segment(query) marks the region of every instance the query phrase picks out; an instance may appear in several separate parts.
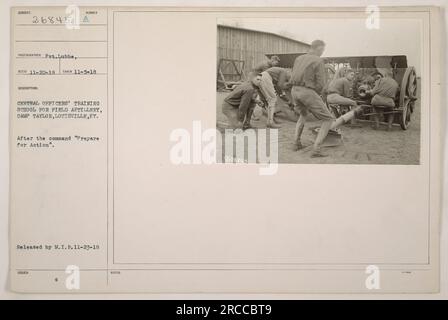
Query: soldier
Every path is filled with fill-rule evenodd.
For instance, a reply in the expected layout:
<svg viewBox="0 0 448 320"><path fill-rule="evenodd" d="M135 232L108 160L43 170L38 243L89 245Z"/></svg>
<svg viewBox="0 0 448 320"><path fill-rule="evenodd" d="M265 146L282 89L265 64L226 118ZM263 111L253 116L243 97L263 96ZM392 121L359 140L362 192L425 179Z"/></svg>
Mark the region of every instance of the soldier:
<svg viewBox="0 0 448 320"><path fill-rule="evenodd" d="M308 112L310 112L318 119L323 121L313 146L313 151L310 157L325 157L326 155L321 152L321 145L328 133L332 124L335 119L326 106L320 95L321 95L326 82L325 79L325 69L323 60L321 57L325 49L325 43L321 40L316 40L311 43L311 47L309 53L297 57L294 63L291 79L292 89L292 96L294 104L296 105L300 115L296 125L294 140L294 149L298 150L302 148L301 137Z"/></svg>
<svg viewBox="0 0 448 320"><path fill-rule="evenodd" d="M248 81L245 82L236 87L224 100L222 106L222 112L228 119L232 128L243 128L245 129L250 127L250 121L252 114L258 95L258 87L261 81L261 74L251 74Z"/></svg>
<svg viewBox="0 0 448 320"><path fill-rule="evenodd" d="M327 102L331 104L336 104L342 106L348 106L353 107L357 106L357 102L349 98L352 96L351 87L352 89L352 82L355 76L354 70L348 69L344 71L344 75L341 77L333 79L330 83L328 87L327 94ZM355 124L355 117L351 121L352 124Z"/></svg>
<svg viewBox="0 0 448 320"><path fill-rule="evenodd" d="M277 100L277 94L276 90L282 90L286 89L289 85L289 75L286 69L278 67L272 67L262 72L262 77L260 85L260 89L268 105L267 108L268 117L267 118L267 127L272 128L280 128L280 125L276 124L274 118L275 111L275 107Z"/></svg>
<svg viewBox="0 0 448 320"><path fill-rule="evenodd" d="M258 65L254 68L254 72L257 73L261 73L272 67L276 67L280 63L280 59L279 57L274 55L275 56L271 56L271 58L266 62L264 62Z"/></svg>
<svg viewBox="0 0 448 320"><path fill-rule="evenodd" d="M350 106L356 106L357 102L349 98L352 96L351 90L352 86L352 82L355 76L354 71L350 69L346 71L344 76L337 79L332 80L328 86L327 97L327 102L332 104L336 104Z"/></svg>
<svg viewBox="0 0 448 320"><path fill-rule="evenodd" d="M398 84L392 77L392 71L386 68L383 72L385 77L379 79L376 83L375 87L368 92L372 97L371 103L375 110L375 117L374 115L375 122L374 129L379 129L379 115L383 112L384 108L389 109L393 109L395 106L395 97L397 93L398 89ZM395 115L391 112L388 116L388 123L387 130L392 130L392 123Z"/></svg>

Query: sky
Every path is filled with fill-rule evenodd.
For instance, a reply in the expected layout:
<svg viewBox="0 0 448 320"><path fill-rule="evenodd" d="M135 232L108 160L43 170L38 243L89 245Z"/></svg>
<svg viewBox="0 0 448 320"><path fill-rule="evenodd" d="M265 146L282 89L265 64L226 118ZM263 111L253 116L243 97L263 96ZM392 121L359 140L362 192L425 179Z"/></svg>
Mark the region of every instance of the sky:
<svg viewBox="0 0 448 320"><path fill-rule="evenodd" d="M422 53L422 21L415 19L381 19L379 29L367 29L365 23L365 19L288 19L256 18L239 18L237 19L220 19L217 23L280 34L304 42L310 43L315 39L320 39L326 42L326 50L323 56L365 56L388 55L407 55L408 65L415 67L418 74L420 74Z"/></svg>

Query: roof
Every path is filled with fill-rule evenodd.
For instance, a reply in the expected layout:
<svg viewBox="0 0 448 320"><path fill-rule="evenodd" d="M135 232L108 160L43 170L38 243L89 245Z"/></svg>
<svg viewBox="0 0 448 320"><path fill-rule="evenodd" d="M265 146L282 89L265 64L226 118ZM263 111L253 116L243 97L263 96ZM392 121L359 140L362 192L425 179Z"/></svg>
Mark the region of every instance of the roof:
<svg viewBox="0 0 448 320"><path fill-rule="evenodd" d="M382 56L378 56L352 56L330 57L322 57L326 63L348 63L354 68L358 67L363 68L383 67L396 65L397 68L408 68L407 57L404 55L394 55ZM269 58L274 55L277 55L280 59L280 67L288 68L292 67L296 58L301 55L306 54L302 52L303 53L269 53L265 55Z"/></svg>
<svg viewBox="0 0 448 320"><path fill-rule="evenodd" d="M302 45L309 46L310 46L310 44L297 40L281 35L275 33L257 30L249 29L247 28L237 27L226 25L218 24L218 27L227 28L237 30L253 32L263 34L275 36L283 39L297 43Z"/></svg>

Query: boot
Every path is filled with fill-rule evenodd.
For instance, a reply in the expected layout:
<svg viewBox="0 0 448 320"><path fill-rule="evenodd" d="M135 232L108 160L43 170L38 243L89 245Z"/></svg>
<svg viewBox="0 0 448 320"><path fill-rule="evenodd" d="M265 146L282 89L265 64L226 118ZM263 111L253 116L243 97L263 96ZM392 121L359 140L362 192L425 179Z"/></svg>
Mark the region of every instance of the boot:
<svg viewBox="0 0 448 320"><path fill-rule="evenodd" d="M293 144L292 151L298 151L304 148L304 147L301 142L302 141L297 141Z"/></svg>
<svg viewBox="0 0 448 320"><path fill-rule="evenodd" d="M373 115L374 121L373 128L374 130L378 130L380 125L379 122L379 113L376 109L374 112L375 112L374 117Z"/></svg>
<svg viewBox="0 0 448 320"><path fill-rule="evenodd" d="M274 120L274 115L275 109L272 107L268 107L268 109L267 128L281 128L281 126L275 123Z"/></svg>
<svg viewBox="0 0 448 320"><path fill-rule="evenodd" d="M329 155L322 153L323 152L319 149L317 150L313 150L313 151L310 157L313 158L326 157Z"/></svg>
<svg viewBox="0 0 448 320"><path fill-rule="evenodd" d="M277 129L281 128L281 125L277 124L273 122L267 124L267 128Z"/></svg>
<svg viewBox="0 0 448 320"><path fill-rule="evenodd" d="M331 121L327 121L323 122L320 128L313 147L313 152L311 155L312 158L319 157L326 157L327 155L321 152L321 145L324 140L326 137L333 123L333 121L329 120Z"/></svg>
<svg viewBox="0 0 448 320"><path fill-rule="evenodd" d="M252 128L253 128L250 123L251 120L254 112L254 107L251 107L248 111L245 118L242 129L245 130Z"/></svg>
<svg viewBox="0 0 448 320"><path fill-rule="evenodd" d="M278 120L278 117L276 117L276 113L274 113L273 116L273 122L276 124L281 124L282 122Z"/></svg>
<svg viewBox="0 0 448 320"><path fill-rule="evenodd" d="M394 114L389 114L388 117L388 122L387 131L391 131L392 129L392 125L394 118Z"/></svg>
<svg viewBox="0 0 448 320"><path fill-rule="evenodd" d="M252 129L255 127L251 126L249 122L244 122L242 128L243 132L244 131L248 129Z"/></svg>

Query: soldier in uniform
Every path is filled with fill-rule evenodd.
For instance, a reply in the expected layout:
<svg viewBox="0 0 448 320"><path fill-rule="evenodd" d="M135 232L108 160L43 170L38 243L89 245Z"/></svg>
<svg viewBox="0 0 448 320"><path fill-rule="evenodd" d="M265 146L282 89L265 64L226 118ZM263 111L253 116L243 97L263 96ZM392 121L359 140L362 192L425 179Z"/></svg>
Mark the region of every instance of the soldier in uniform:
<svg viewBox="0 0 448 320"><path fill-rule="evenodd" d="M278 66L280 62L280 58L279 57L274 55L275 56L271 56L271 58L266 62L264 62L258 65L254 68L254 72L257 73L261 73L272 67L274 67Z"/></svg>
<svg viewBox="0 0 448 320"><path fill-rule="evenodd" d="M368 92L372 97L371 103L375 110L375 117L374 115L375 123L374 128L377 129L379 128L379 115L383 112L384 108L389 109L393 109L395 106L395 97L397 93L399 85L392 77L392 71L386 68L383 72L385 77L378 79L374 88ZM394 114L390 113L388 116L388 123L387 130L391 130L394 118Z"/></svg>
<svg viewBox="0 0 448 320"><path fill-rule="evenodd" d="M351 99L352 95L352 83L354 79L355 75L354 71L350 69L346 69L343 76L333 79L330 83L327 90L327 103L332 104L336 104L341 106L345 106L356 107L357 103L355 100ZM356 123L355 117L351 121L352 125Z"/></svg>
<svg viewBox="0 0 448 320"><path fill-rule="evenodd" d="M236 87L224 100L222 106L222 112L228 119L232 128L243 128L245 129L250 127L250 121L258 96L258 87L261 81L261 74L251 74L248 81L245 82Z"/></svg>
<svg viewBox="0 0 448 320"><path fill-rule="evenodd" d="M321 152L321 145L328 133L335 118L330 112L321 97L321 95L326 83L324 62L321 56L325 49L325 43L321 40L316 40L312 42L309 53L297 57L294 63L291 79L292 88L291 95L300 115L296 125L294 140L294 150L302 149L301 137L308 112L310 112L318 119L323 121L313 146L313 151L310 157L325 157L326 155Z"/></svg>
<svg viewBox="0 0 448 320"><path fill-rule="evenodd" d="M280 125L276 124L274 117L275 112L275 108L277 101L277 96L278 91L282 91L286 89L289 85L289 75L286 69L278 67L271 67L263 72L260 85L260 90L264 97L268 105L267 108L267 127L272 128L280 128Z"/></svg>
<svg viewBox="0 0 448 320"><path fill-rule="evenodd" d="M351 87L352 89L352 82L354 78L354 71L349 69L348 69L343 77L338 78L331 81L328 87L327 94L327 102L329 103L343 105L352 106L356 106L357 102L349 98L352 96Z"/></svg>

